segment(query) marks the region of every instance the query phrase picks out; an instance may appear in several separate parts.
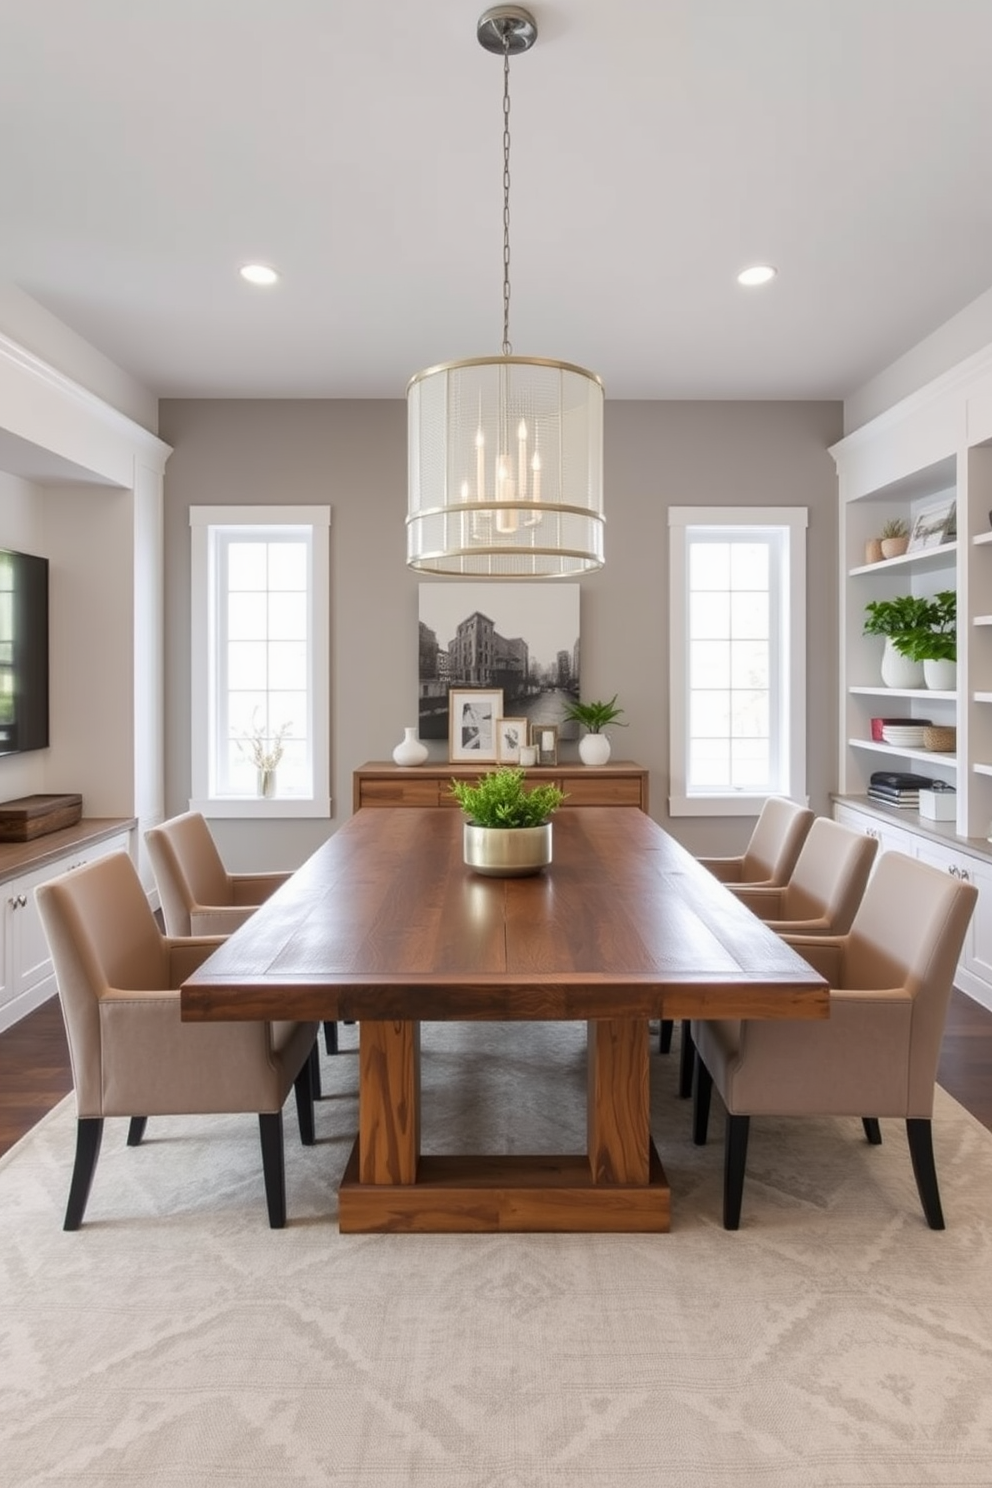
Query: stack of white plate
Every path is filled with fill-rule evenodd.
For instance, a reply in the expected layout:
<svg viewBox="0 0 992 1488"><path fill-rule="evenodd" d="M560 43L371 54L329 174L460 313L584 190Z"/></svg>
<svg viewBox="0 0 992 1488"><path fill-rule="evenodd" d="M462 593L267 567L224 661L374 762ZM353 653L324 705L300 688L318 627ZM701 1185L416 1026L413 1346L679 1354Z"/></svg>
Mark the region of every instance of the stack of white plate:
<svg viewBox="0 0 992 1488"><path fill-rule="evenodd" d="M924 725L896 724L885 724L882 729L882 737L884 742L893 746L903 748L923 748Z"/></svg>

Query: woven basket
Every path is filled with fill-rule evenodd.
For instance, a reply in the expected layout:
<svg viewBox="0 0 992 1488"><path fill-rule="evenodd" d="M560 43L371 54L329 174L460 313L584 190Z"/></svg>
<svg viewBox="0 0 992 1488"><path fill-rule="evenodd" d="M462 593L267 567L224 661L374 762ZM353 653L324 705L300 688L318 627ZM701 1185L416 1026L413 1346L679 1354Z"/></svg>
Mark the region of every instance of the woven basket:
<svg viewBox="0 0 992 1488"><path fill-rule="evenodd" d="M956 750L956 728L951 726L931 726L924 727L923 738L923 747L928 751L950 753Z"/></svg>

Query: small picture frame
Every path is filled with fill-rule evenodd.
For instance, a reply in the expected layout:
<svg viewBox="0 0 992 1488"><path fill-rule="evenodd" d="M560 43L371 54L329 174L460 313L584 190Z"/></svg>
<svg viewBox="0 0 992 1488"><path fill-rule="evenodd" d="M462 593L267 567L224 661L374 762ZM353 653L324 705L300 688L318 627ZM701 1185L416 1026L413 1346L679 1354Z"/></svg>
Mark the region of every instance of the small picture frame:
<svg viewBox="0 0 992 1488"><path fill-rule="evenodd" d="M502 718L503 702L503 689L450 689L448 694L449 708L449 763L495 763L497 759L497 722Z"/></svg>
<svg viewBox="0 0 992 1488"><path fill-rule="evenodd" d="M911 553L942 545L956 538L956 500L952 497L946 497L923 508L917 513L912 526L907 552Z"/></svg>
<svg viewBox="0 0 992 1488"><path fill-rule="evenodd" d="M531 742L537 749L537 766L557 766L558 760L558 726L555 724L532 722L531 727Z"/></svg>
<svg viewBox="0 0 992 1488"><path fill-rule="evenodd" d="M522 718L498 718L496 726L497 751L496 755L497 763L511 765L519 765L521 747L527 744L528 728L527 720Z"/></svg>

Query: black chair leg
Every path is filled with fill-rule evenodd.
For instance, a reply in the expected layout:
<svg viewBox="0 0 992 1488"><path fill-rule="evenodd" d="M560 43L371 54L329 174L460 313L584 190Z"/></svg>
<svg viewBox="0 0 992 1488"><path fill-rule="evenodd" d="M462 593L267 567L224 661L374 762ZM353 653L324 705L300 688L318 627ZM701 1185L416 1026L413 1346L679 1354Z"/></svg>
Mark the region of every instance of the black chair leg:
<svg viewBox="0 0 992 1488"><path fill-rule="evenodd" d="M681 1098L687 1098L692 1094L695 1059L695 1046L692 1038L691 1023L689 1019L682 1019L681 1027L680 1063L678 1093Z"/></svg>
<svg viewBox="0 0 992 1488"><path fill-rule="evenodd" d="M921 1202L930 1229L941 1230L945 1228L935 1168L932 1138L932 1125L929 1119L907 1118L906 1126L914 1174Z"/></svg>
<svg viewBox="0 0 992 1488"><path fill-rule="evenodd" d="M312 1070L317 1047L315 1042L314 1049L301 1068L294 1082L294 1089L301 1142L305 1146L313 1146L315 1142L314 1096L312 1078Z"/></svg>
<svg viewBox="0 0 992 1488"><path fill-rule="evenodd" d="M332 1055L338 1053L338 1038L337 1025L335 1021L324 1021L323 1026L325 1041L325 1050L328 1055Z"/></svg>
<svg viewBox="0 0 992 1488"><path fill-rule="evenodd" d="M660 1023L659 1038L659 1052L667 1055L670 1051L673 1037L674 1019L662 1019Z"/></svg>
<svg viewBox="0 0 992 1488"><path fill-rule="evenodd" d="M272 1113L259 1113L259 1124L265 1188L270 1228L284 1228L286 1223L286 1198L282 1111Z"/></svg>
<svg viewBox="0 0 992 1488"><path fill-rule="evenodd" d="M865 1135L868 1142L873 1145L880 1145L882 1141L879 1119L871 1117L863 1117L862 1122Z"/></svg>
<svg viewBox="0 0 992 1488"><path fill-rule="evenodd" d="M728 1111L725 1144L724 1184L724 1229L734 1231L739 1229L749 1132L749 1115L731 1115Z"/></svg>
<svg viewBox="0 0 992 1488"><path fill-rule="evenodd" d="M695 1059L695 1076L693 1094L693 1118L692 1137L695 1145L706 1145L712 1089L712 1076L698 1055Z"/></svg>
<svg viewBox="0 0 992 1488"><path fill-rule="evenodd" d="M136 1116L131 1118L129 1125L127 1137L127 1146L132 1147L139 1146L143 1138L148 1120L147 1116Z"/></svg>
<svg viewBox="0 0 992 1488"><path fill-rule="evenodd" d="M80 1118L77 1122L77 1139L74 1165L63 1229L67 1231L77 1231L82 1223L100 1150L104 1125L103 1118Z"/></svg>
<svg viewBox="0 0 992 1488"><path fill-rule="evenodd" d="M322 1086L320 1065L319 1048L317 1041L315 1040L308 1057L308 1061L310 1069L311 1091L314 1099L320 1099L322 1095Z"/></svg>

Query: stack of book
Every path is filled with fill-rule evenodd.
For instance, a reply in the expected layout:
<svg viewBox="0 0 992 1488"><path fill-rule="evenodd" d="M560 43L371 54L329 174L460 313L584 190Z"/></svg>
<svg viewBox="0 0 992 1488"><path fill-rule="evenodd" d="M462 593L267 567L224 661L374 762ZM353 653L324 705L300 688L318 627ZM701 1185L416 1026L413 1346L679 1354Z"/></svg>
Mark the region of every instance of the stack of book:
<svg viewBox="0 0 992 1488"><path fill-rule="evenodd" d="M934 782L929 778L912 773L885 771L878 771L871 774L868 792L868 798L890 806L917 810L919 806L919 792L921 788L930 788Z"/></svg>

